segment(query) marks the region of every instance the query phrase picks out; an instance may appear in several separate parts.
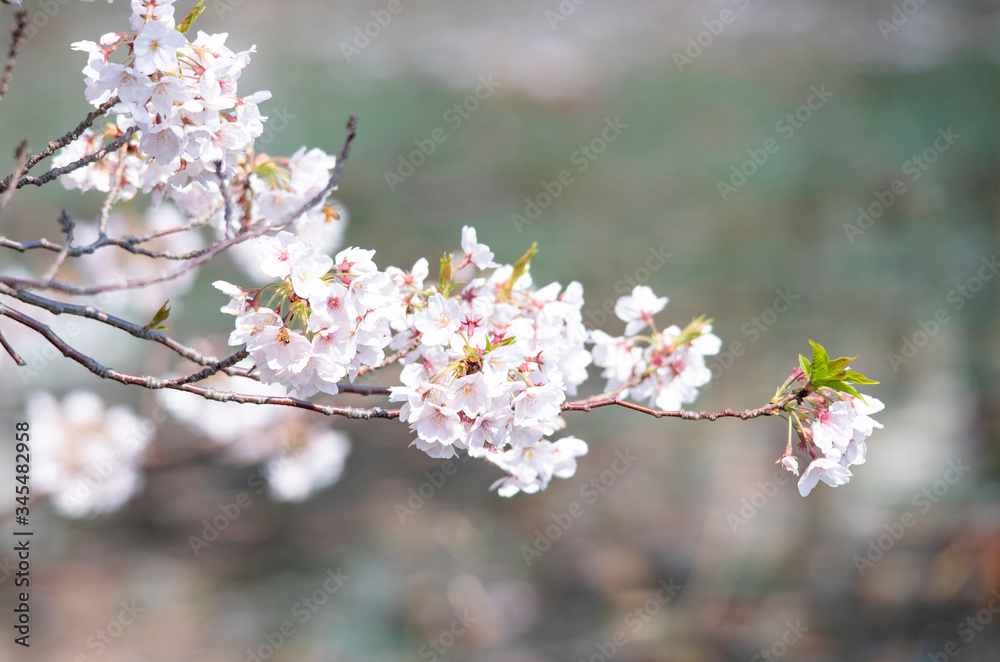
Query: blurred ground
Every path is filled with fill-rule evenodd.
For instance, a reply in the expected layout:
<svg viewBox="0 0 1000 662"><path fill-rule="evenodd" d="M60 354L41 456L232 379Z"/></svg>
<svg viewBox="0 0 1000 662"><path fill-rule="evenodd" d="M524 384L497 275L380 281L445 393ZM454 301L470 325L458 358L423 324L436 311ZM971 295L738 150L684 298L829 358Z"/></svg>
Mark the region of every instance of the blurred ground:
<svg viewBox="0 0 1000 662"><path fill-rule="evenodd" d="M181 462L151 473L146 490L116 516L71 523L39 508L31 656L4 641L0 659L115 660L592 660L714 662L769 659L976 662L1000 659L1000 532L997 287L994 277L1000 168L999 10L994 2L843 2L409 2L366 42L357 36L388 3L212 1L198 25L207 32L228 31L232 47L258 46L240 91L272 90L269 152L289 154L304 143L336 152L348 114L360 115L360 134L338 193L351 215L346 244L377 248L379 264L407 265L456 246L461 225L472 224L503 261L513 261L534 241L542 249L532 266L536 281L583 282L590 325L617 331L601 310L623 291L619 281L638 278L672 299L664 314L680 325L705 312L726 345L698 408L755 407L767 401L813 337L838 355L860 353L858 368L883 383L869 391L887 403L864 464L847 486L801 498L772 463L782 452L786 431L779 421L658 422L620 411L569 414L570 431L592 444L574 479L556 482L543 494L504 500L486 490L497 472L470 461L448 469L411 448L402 424L332 422L356 441L342 482L300 505L275 505L248 486L249 469ZM64 1L26 47L0 114L3 172L22 134L36 147L73 126L85 113L80 55L68 43L125 27L129 7ZM80 368L54 361L27 387L5 355L0 358L0 420L16 420L27 389L86 384L149 411L149 395L95 383ZM49 189L18 196L3 218L4 232L58 233L54 220L64 205L80 217L95 213L103 198ZM180 338L210 334L221 348L228 323L208 282L233 270L225 264L207 269L172 323ZM253 503L197 557L188 539L244 491ZM194 443L186 429L168 421L156 441L166 459ZM404 162L439 127L448 138L407 176ZM127 366L155 360L125 341L105 349ZM591 159L578 150L599 139L607 121L625 127ZM538 196L566 169L573 180L546 206ZM3 573L4 612L11 618L13 576ZM619 452L638 458L621 474L608 474ZM793 304L778 314L777 289ZM566 517L574 501L583 505L582 517Z"/></svg>

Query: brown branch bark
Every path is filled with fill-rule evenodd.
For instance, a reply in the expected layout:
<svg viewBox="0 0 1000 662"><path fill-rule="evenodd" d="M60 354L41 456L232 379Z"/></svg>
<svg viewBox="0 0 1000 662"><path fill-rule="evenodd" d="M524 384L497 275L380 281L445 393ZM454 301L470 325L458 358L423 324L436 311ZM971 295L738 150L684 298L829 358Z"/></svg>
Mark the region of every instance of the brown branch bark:
<svg viewBox="0 0 1000 662"><path fill-rule="evenodd" d="M44 324L27 315L0 303L0 316L5 316L37 332L65 356L81 365L97 376L128 385L135 385L154 390L167 388L193 393L210 400L221 402L234 402L246 404L285 406L355 419L369 419L376 418L391 419L399 417L399 410L388 410L377 408L333 407L285 396L260 396L223 391L155 377L129 374L105 366L71 346Z"/></svg>
<svg viewBox="0 0 1000 662"><path fill-rule="evenodd" d="M21 188L26 185L41 186L53 180L62 175L67 174L95 162L126 144L137 131L138 127L133 126L126 130L122 136L103 146L97 151L87 155L76 161L61 167L51 169L38 177L24 176L19 179L16 187Z"/></svg>
<svg viewBox="0 0 1000 662"><path fill-rule="evenodd" d="M25 31L28 21L28 10L23 8L18 8L14 13L15 24L11 30L10 45L8 56L2 77L0 80L0 103L3 100L11 82L14 69L18 53L25 39Z"/></svg>
<svg viewBox="0 0 1000 662"><path fill-rule="evenodd" d="M91 127L96 119L102 116L120 100L115 96L102 104L88 114L84 120L75 128L60 138L49 142L45 149L27 159L25 173L35 166L39 161L52 155L55 151L80 137L87 129ZM16 172L7 176L0 184L0 193L6 191L14 180L19 178Z"/></svg>
<svg viewBox="0 0 1000 662"><path fill-rule="evenodd" d="M26 291L13 288L0 284L0 294L8 295L25 303L45 310L55 315L67 314L95 320L117 329L124 331L135 337L164 345L182 357L200 365L207 366L217 363L219 359L201 354L200 352L173 339L158 331L146 330L141 326L107 313L91 306L84 306L55 301ZM245 376L245 370L227 367L223 371L233 376Z"/></svg>
<svg viewBox="0 0 1000 662"><path fill-rule="evenodd" d="M347 135L339 159L327 184L322 191L298 209L276 223L263 223L253 228L212 245L208 248L193 252L187 263L179 268L158 274L119 282L85 286L77 285L56 280L49 282L0 276L0 282L14 288L48 289L74 295L88 295L106 292L141 288L157 283L172 280L186 273L195 267L208 261L231 246L262 235L269 231L283 227L294 221L304 213L326 198L339 182L343 166L349 155L351 144L356 134L357 117L351 115L347 125Z"/></svg>
<svg viewBox="0 0 1000 662"><path fill-rule="evenodd" d="M8 353L18 366L22 367L26 366L26 362L22 359L6 339L2 332L0 332L0 346Z"/></svg>
<svg viewBox="0 0 1000 662"><path fill-rule="evenodd" d="M589 411L594 408L609 406L620 406L654 416L655 418L668 417L686 420L707 420L714 421L720 418L733 417L745 420L778 414L790 402L796 399L797 394L791 394L774 403L770 403L756 409L737 411L730 409L715 412L679 410L659 410L622 400L616 397L599 400L584 400L564 403L561 407L563 411Z"/></svg>

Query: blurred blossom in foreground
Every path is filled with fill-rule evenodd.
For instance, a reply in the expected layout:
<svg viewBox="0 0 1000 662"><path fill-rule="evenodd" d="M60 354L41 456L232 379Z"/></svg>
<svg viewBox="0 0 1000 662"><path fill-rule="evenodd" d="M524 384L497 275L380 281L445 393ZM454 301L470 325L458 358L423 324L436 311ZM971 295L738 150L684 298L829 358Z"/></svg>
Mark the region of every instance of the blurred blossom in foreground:
<svg viewBox="0 0 1000 662"><path fill-rule="evenodd" d="M157 393L161 403L176 418L213 443L224 448L228 459L238 465L263 464L270 497L277 501L300 501L338 481L350 450L350 442L346 434L330 429L326 417L287 408L250 405L242 405L237 416L233 415L232 405L208 400L176 391L165 390ZM284 395L284 387L263 385L256 381L217 375L205 382L215 389L259 395Z"/></svg>
<svg viewBox="0 0 1000 662"><path fill-rule="evenodd" d="M32 449L35 457L32 472L33 487L38 494L50 495L57 511L66 517L84 518L117 510L144 486L144 475L141 469L147 446L152 439L154 427L153 422L137 417L128 407L116 405L106 409L103 401L94 392L79 390L67 394L61 402L47 392L38 392L28 397L27 414L32 426Z"/></svg>

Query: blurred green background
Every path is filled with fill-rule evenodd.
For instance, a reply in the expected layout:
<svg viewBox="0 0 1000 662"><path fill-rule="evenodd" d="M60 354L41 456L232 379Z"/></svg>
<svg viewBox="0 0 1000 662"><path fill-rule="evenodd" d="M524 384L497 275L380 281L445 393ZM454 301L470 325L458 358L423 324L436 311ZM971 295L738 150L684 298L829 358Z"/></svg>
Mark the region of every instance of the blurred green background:
<svg viewBox="0 0 1000 662"><path fill-rule="evenodd" d="M241 95L268 88L275 96L261 106L274 132L262 151L288 155L303 144L337 152L349 113L360 115L359 133L337 194L351 216L344 243L377 249L377 263L403 266L457 247L461 226L473 224L501 261L514 262L533 241L541 248L531 267L536 283L582 281L588 325L621 333L600 311L624 292L619 282L636 277L671 299L662 319L682 325L698 314L710 315L725 346L697 408L752 408L766 403L814 338L836 355L860 355L857 368L883 383L866 391L887 403L864 464L843 488L820 486L804 500L776 468L787 431L779 420L688 422L652 419L612 409L567 415L569 429L592 447L572 479L555 481L545 493L503 499L486 490L498 471L466 461L438 487L442 463L407 447L411 435L397 422L329 422L355 440L343 479L301 505L274 505L261 496L198 558L187 539L244 490L254 469L189 461L150 472L146 489L115 516L68 522L42 507L35 565L34 638L30 655L4 641L0 659L201 660L286 660L663 660L719 662L734 660L1000 661L1000 627L987 606L1000 586L1000 530L997 288L990 262L996 256L1000 174L999 6L985 2L570 2L402 2L385 26L372 23L389 2L210 0L197 28L230 34L229 47L258 49L240 81ZM87 111L80 72L85 58L68 44L127 27L129 5L68 1L27 42L0 115L0 162L8 173L16 140L27 134L34 149L71 128ZM2 218L4 235L20 239L58 236L58 211L94 217L104 197L50 188L19 193ZM217 277L247 280L224 261L208 267L173 319L172 330L182 340L207 334L220 355L230 323L209 283ZM87 386L148 412L150 395L95 382L82 368L56 360L33 387ZM0 414L10 421L21 414L25 387L3 355ZM88 642L133 599L147 610L100 652ZM584 512L530 565L523 552L576 501ZM339 567L350 578L304 623L293 613ZM437 128L447 137L403 183L386 180ZM573 181L528 225L514 218L565 170ZM581 489L611 467L619 451L639 458L590 504ZM160 459L194 445L185 427L167 422L156 442ZM580 155L616 117L626 128L582 169ZM114 339L123 369L142 365L142 344ZM411 489L433 494L400 522ZM472 103L481 76L499 85ZM972 467L951 484L950 461ZM889 540L907 511L916 524ZM6 606L14 593L9 574L0 579ZM644 272L652 248L670 255ZM777 314L776 289L794 302ZM859 206L878 216L859 227ZM285 621L294 622L294 635L276 637ZM950 321L927 325L941 308ZM354 39L368 24L371 43ZM37 17L43 3L24 0Z"/></svg>

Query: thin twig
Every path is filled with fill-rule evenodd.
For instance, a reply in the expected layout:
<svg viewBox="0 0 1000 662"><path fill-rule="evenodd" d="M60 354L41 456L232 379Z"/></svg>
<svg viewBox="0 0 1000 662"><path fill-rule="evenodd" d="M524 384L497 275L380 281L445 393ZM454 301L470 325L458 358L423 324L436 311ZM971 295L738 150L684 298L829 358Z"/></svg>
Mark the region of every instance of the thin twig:
<svg viewBox="0 0 1000 662"><path fill-rule="evenodd" d="M102 116L112 107L119 102L119 98L115 96L89 113L83 121L75 128L60 138L49 142L45 149L27 159L25 172L30 171L39 161L50 156L58 149L77 139L90 127L96 119ZM14 180L20 179L16 172L7 176L0 184L0 193L6 190Z"/></svg>
<svg viewBox="0 0 1000 662"><path fill-rule="evenodd" d="M343 167L350 153L350 146L356 135L357 124L358 120L357 116L351 114L346 127L347 135L339 157L336 162L334 170L325 188L298 209L287 216L280 222L271 226L271 229L277 229L292 223L302 215L326 199L339 182Z"/></svg>
<svg viewBox="0 0 1000 662"><path fill-rule="evenodd" d="M25 31L28 21L28 13L27 9L22 8L14 11L15 24L11 31L10 43L10 47L6 64L0 83L0 101L1 103L9 87L12 77L18 53L25 38Z"/></svg>
<svg viewBox="0 0 1000 662"><path fill-rule="evenodd" d="M8 353L18 366L23 367L27 364L18 354L6 339L0 330L0 346Z"/></svg>
<svg viewBox="0 0 1000 662"><path fill-rule="evenodd" d="M0 283L0 293L17 299L25 303L45 310L55 315L67 314L95 320L125 332L137 338L159 343L167 347L182 357L200 365L207 366L219 362L218 358L204 355L193 348L185 345L167 336L159 331L147 330L143 327L90 306L84 306L51 300L33 293L9 287ZM245 370L234 368L227 368L223 371L230 375L243 376Z"/></svg>
<svg viewBox="0 0 1000 662"><path fill-rule="evenodd" d="M103 238L107 236L107 226L110 213L121 189L124 179L124 173L127 162L125 155L120 155L119 162L112 176L111 184L109 192L102 206L99 219L98 234L99 238Z"/></svg>
<svg viewBox="0 0 1000 662"><path fill-rule="evenodd" d="M236 352L230 356L215 363L196 373L167 382L167 387L172 387L194 382L201 381L229 367L234 365L248 356L248 351L244 348Z"/></svg>
<svg viewBox="0 0 1000 662"><path fill-rule="evenodd" d="M27 170L28 148L28 142L27 138L22 138L15 149L15 156L17 164L15 168L14 175L19 179ZM3 192L0 196L0 211L6 208L10 201L15 190L12 188Z"/></svg>
<svg viewBox="0 0 1000 662"><path fill-rule="evenodd" d="M392 392L389 387L379 386L368 386L349 384L338 384L338 389L339 393L346 393L362 395L388 395ZM250 378L255 378L251 374Z"/></svg>
<svg viewBox="0 0 1000 662"><path fill-rule="evenodd" d="M41 186L59 177L91 164L102 158L107 154L121 148L138 130L137 125L128 129L117 139L101 147L98 151L86 155L80 159L65 166L52 169L38 177L25 176L18 180L17 189L27 185Z"/></svg>
<svg viewBox="0 0 1000 662"><path fill-rule="evenodd" d="M233 211L234 211L230 192L230 186L226 179L223 168L223 162L219 160L215 162L218 181L218 188L223 200L224 208L224 234L227 238L231 236Z"/></svg>
<svg viewBox="0 0 1000 662"><path fill-rule="evenodd" d="M419 338L412 341L408 345L398 352L385 358L383 361L373 366L365 366L359 369L358 376L363 375L388 366L400 360L420 346L422 341Z"/></svg>
<svg viewBox="0 0 1000 662"><path fill-rule="evenodd" d="M31 317L0 303L0 316L5 316L37 332L65 356L83 366L99 377L116 381L128 385L135 385L154 390L166 388L194 393L206 399L221 402L235 402L245 404L270 405L286 406L355 419L370 419L374 418L393 419L399 417L399 410L387 410L380 408L337 407L322 405L286 396L260 396L222 391L210 388L200 387L187 383L175 384L173 380L166 380L150 376L131 375L106 367L68 344L46 325Z"/></svg>
<svg viewBox="0 0 1000 662"><path fill-rule="evenodd" d="M347 123L347 136L335 169L323 190L300 208L276 223L263 223L200 251L193 251L187 263L179 268L154 275L111 283L83 286L60 281L44 282L36 280L0 276L0 282L14 288L27 288L48 289L75 295L89 295L112 291L117 291L147 287L153 284L176 279L234 245L260 236L269 231L285 226L326 198L339 181L343 166L349 155L351 143L356 135L357 118L352 115Z"/></svg>
<svg viewBox="0 0 1000 662"><path fill-rule="evenodd" d="M116 246L134 254L155 258L178 260L184 260L196 257L206 248L184 254L176 254L164 251L152 251L136 246L165 236L193 229L205 225L221 207L221 201L200 216L183 225L156 231L140 236L125 236L120 238L100 237L89 245L68 247L68 257L75 257L93 253L97 250L109 246ZM19 242L0 236L0 247L11 248L20 252L36 249L43 249L55 252L61 252L67 247L44 238L28 242Z"/></svg>
<svg viewBox="0 0 1000 662"><path fill-rule="evenodd" d="M656 418L667 417L677 418L685 420L708 420L713 421L719 418L734 417L746 420L766 416L772 416L777 414L790 402L796 399L796 394L790 394L778 401L756 409L739 411L728 409L716 412L702 411L698 412L683 410L658 410L622 400L616 397L597 401L591 401L585 400L565 403L560 407L564 411L589 411L594 408L616 405L651 415Z"/></svg>
<svg viewBox="0 0 1000 662"><path fill-rule="evenodd" d="M19 242L0 236L0 247L11 248L22 253L32 249L41 248L55 252L60 252L64 247L45 238L28 242Z"/></svg>

